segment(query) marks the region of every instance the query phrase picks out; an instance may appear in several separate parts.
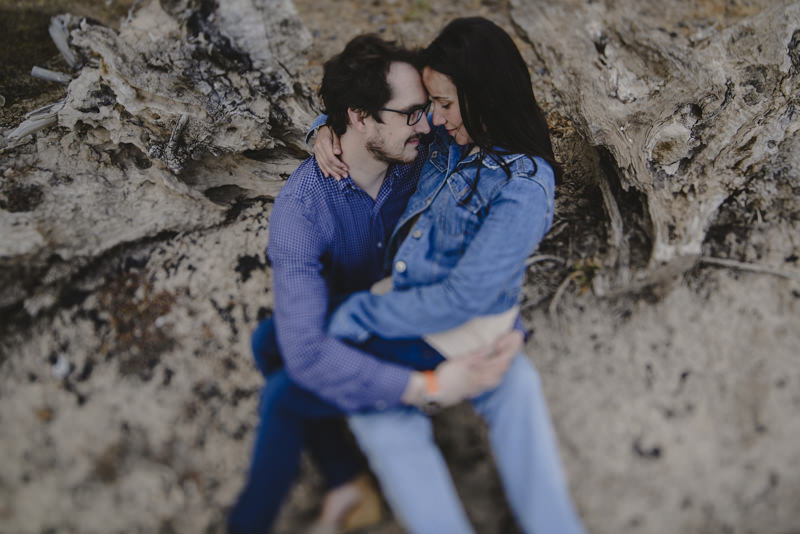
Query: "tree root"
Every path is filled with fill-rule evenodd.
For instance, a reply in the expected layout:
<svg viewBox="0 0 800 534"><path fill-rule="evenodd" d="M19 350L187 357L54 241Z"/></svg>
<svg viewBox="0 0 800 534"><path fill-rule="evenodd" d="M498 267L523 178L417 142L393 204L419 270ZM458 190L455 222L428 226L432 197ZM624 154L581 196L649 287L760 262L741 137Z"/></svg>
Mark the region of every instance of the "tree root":
<svg viewBox="0 0 800 534"><path fill-rule="evenodd" d="M577 275L578 271L574 271L567 275L562 282L558 287L548 307L548 315L554 316L559 302L563 294L567 288Z"/></svg>
<svg viewBox="0 0 800 534"><path fill-rule="evenodd" d="M539 255L534 255L527 258L525 262L525 266L528 267L533 264L544 261L554 261L565 265L566 260L557 256L545 254L541 254Z"/></svg>
<svg viewBox="0 0 800 534"><path fill-rule="evenodd" d="M707 264L721 266L736 269L752 272L772 275L791 280L800 284L800 277L785 272L778 269L762 265L721 258L717 258L709 256L699 256L699 262Z"/></svg>

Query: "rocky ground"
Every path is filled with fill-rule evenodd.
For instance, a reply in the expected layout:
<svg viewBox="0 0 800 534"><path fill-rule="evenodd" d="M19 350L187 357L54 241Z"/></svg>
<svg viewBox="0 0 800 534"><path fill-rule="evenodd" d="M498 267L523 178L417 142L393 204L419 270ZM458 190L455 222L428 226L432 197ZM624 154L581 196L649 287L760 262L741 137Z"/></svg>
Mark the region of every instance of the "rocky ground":
<svg viewBox="0 0 800 534"><path fill-rule="evenodd" d="M722 156L700 167L690 158L680 170L694 181L670 192L675 205L714 186L715 175L730 175L727 193L710 213L698 251L661 269L651 256L659 237L652 220L660 204L644 197L660 188L630 181L623 153L604 133L606 121L554 80L582 81L554 69L553 55L572 62L568 49L536 40L547 32L533 19L556 20L543 3L515 1L316 2L296 0L298 14L313 38L299 79L313 88L322 62L355 34L373 30L411 45L425 45L451 17L475 13L495 20L512 34L530 66L567 177L559 189L556 221L526 279L523 317L532 334L526 350L540 370L575 502L591 533L800 533L800 368L796 349L800 344L800 138L794 111L773 119L768 105L746 125L781 124L781 131L732 141L743 145L736 173ZM0 205L4 232L0 267L3 283L0 352L0 532L221 532L224 516L242 482L252 440L260 378L249 358L248 335L258 318L271 311L270 270L264 258L272 196L296 154L273 161L256 154L237 160L229 178L210 183L202 159L173 184L131 143L98 150L64 127L0 155ZM1 127L15 127L27 111L65 96L65 88L32 80L25 74L33 64L67 71L45 30L51 16L64 11L89 16L118 29L132 1L0 1ZM657 33L677 41L674 56L717 35L757 36L759 15L796 27L782 68L751 69L744 83L731 74L730 99L743 98L739 114L758 107L777 82L775 73L800 71L795 3L696 1L680 12L639 12L639 38L654 16L663 22ZM516 531L491 463L483 425L463 406L437 417L437 434L471 518L480 534ZM282 533L304 532L318 508L322 481L307 462L276 529ZM595 35L596 62L613 66L622 54L625 29ZM597 2L563 2L576 22ZM639 50L642 58L654 56L660 37L647 36ZM401 528L390 518L369 532L396 534ZM679 223L664 240L664 250L681 243ZM782 90L793 108L800 104L795 87ZM126 169L125 182L106 168ZM633 139L662 139L646 131ZM254 183L262 170L272 179ZM772 4L786 6L783 18Z"/></svg>

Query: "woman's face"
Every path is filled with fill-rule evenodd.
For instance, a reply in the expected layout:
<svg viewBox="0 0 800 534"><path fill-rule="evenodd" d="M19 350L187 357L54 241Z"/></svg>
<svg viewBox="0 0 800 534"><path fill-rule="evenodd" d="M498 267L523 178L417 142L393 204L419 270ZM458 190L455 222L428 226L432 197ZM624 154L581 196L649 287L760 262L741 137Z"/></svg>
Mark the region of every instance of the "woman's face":
<svg viewBox="0 0 800 534"><path fill-rule="evenodd" d="M473 142L464 125L461 115L456 87L449 77L428 67L424 67L422 73L423 82L432 102L433 125L443 125L458 144L465 145Z"/></svg>

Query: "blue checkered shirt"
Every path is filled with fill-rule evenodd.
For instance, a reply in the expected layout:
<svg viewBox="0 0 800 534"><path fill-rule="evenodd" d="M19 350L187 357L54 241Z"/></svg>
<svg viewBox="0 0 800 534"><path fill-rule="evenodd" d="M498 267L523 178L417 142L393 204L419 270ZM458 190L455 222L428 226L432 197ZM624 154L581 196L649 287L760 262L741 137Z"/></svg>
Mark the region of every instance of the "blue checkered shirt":
<svg viewBox="0 0 800 534"><path fill-rule="evenodd" d="M351 293L369 288L376 281L389 274L385 269L385 246L415 187L428 149L420 146L420 155L412 164L391 166L375 200L358 187L349 177L339 181L324 177L313 157L304 161L292 175L276 198L270 220L268 254L272 267L277 340L289 375L297 384L348 411L370 408L382 408L399 404L410 375L410 369L380 360L328 335L327 324L330 311Z"/></svg>

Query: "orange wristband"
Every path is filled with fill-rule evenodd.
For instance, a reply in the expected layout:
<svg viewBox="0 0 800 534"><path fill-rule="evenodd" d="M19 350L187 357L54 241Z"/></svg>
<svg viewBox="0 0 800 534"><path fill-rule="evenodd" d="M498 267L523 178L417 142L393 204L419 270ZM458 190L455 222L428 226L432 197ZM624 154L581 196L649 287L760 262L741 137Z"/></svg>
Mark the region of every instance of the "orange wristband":
<svg viewBox="0 0 800 534"><path fill-rule="evenodd" d="M429 370L423 372L426 380L426 393L429 395L433 395L438 392L439 388L438 380L434 371Z"/></svg>

